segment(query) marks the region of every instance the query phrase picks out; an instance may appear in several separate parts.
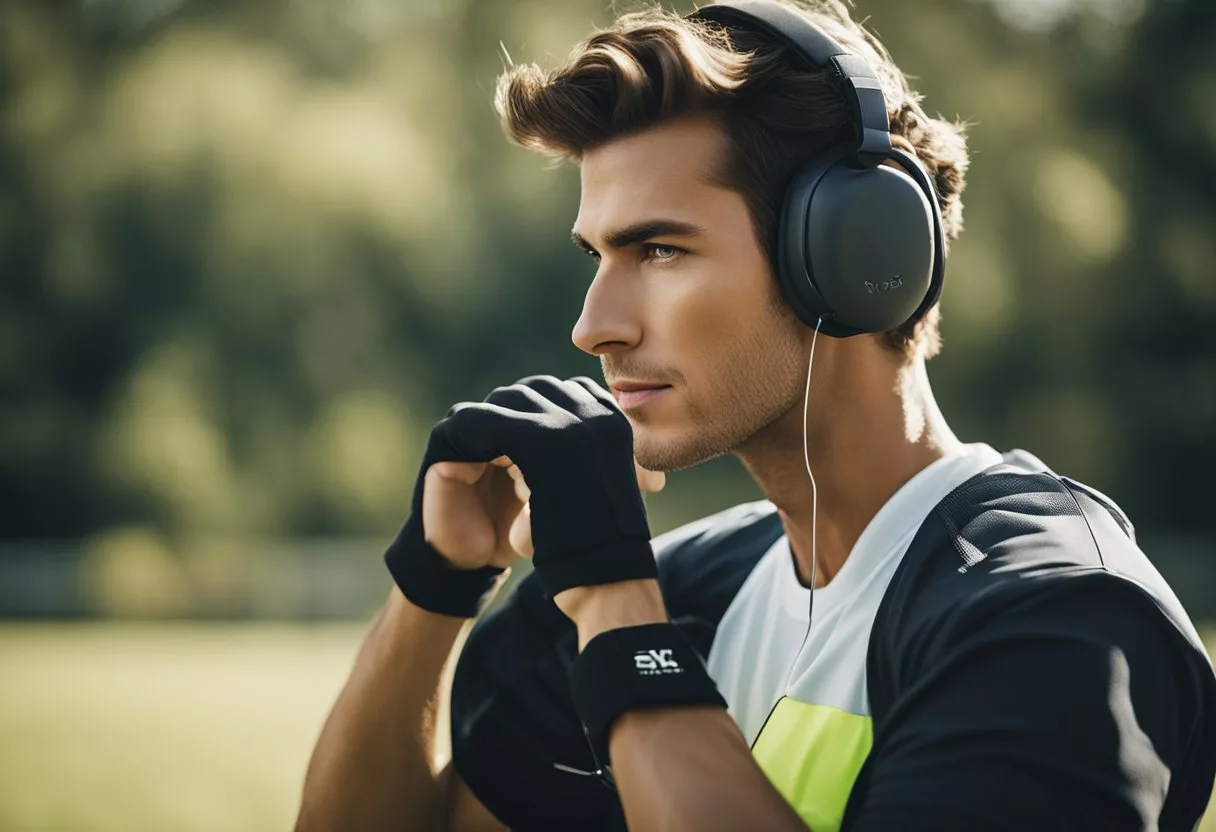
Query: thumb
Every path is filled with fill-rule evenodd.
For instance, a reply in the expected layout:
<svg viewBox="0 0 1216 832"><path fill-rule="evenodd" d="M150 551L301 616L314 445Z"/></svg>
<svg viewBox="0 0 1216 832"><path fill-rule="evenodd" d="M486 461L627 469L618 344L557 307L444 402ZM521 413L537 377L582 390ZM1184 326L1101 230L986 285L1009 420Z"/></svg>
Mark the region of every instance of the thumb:
<svg viewBox="0 0 1216 832"><path fill-rule="evenodd" d="M664 472L660 471L652 471L641 466L635 459L635 470L640 490L645 492L656 493L664 489L666 482L666 476Z"/></svg>

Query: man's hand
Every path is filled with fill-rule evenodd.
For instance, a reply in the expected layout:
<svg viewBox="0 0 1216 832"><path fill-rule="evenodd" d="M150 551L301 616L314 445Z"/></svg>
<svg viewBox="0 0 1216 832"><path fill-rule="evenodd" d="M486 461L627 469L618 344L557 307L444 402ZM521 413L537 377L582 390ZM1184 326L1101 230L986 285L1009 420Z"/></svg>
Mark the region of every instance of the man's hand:
<svg viewBox="0 0 1216 832"><path fill-rule="evenodd" d="M562 381L551 376L535 376L496 390L483 402L456 405L432 435L442 461L487 462L508 456L529 490L535 567L547 591L554 595L574 587L652 578L656 575L649 530L634 461L632 428L610 394L589 378L578 378ZM471 531L482 540L482 552L491 548L496 537L483 528ZM519 530L515 540L523 546L524 536ZM522 506L519 492L510 497Z"/></svg>
<svg viewBox="0 0 1216 832"><path fill-rule="evenodd" d="M501 457L489 463L438 462L432 465L425 474L422 508L425 538L454 568L467 570L490 566L506 568L517 556L508 536L520 522L527 497L521 494L518 484L506 471L510 459Z"/></svg>
<svg viewBox="0 0 1216 832"><path fill-rule="evenodd" d="M530 490L521 471L508 457L504 456L488 464L505 468L509 477L513 480L517 499L523 502L523 508L515 517L510 527L509 538L510 546L514 553L524 557L531 557L534 552L531 524ZM651 471L642 467L635 461L635 472L639 488L642 492L655 493L660 492L665 486L666 478L663 472ZM479 463L443 463L433 467L438 468L442 465L445 470L450 470L449 466L479 466Z"/></svg>
<svg viewBox="0 0 1216 832"><path fill-rule="evenodd" d="M531 557L534 552L531 518L531 491L522 472L509 456L504 455L488 462L441 462L433 464L425 474L423 505L423 524L427 541L457 569L474 569L488 565L498 567L509 566L517 556ZM665 473L643 469L635 460L634 467L638 487L642 492L657 493L665 487Z"/></svg>

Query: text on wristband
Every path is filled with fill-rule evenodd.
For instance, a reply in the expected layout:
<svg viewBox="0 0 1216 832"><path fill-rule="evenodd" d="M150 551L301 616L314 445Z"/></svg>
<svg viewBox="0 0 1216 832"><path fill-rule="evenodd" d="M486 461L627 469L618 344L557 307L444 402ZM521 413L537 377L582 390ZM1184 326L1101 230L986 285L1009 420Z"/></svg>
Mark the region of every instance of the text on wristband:
<svg viewBox="0 0 1216 832"><path fill-rule="evenodd" d="M682 673L683 669L678 662L672 658L673 649L665 649L638 651L634 654L635 667L640 675L654 675Z"/></svg>

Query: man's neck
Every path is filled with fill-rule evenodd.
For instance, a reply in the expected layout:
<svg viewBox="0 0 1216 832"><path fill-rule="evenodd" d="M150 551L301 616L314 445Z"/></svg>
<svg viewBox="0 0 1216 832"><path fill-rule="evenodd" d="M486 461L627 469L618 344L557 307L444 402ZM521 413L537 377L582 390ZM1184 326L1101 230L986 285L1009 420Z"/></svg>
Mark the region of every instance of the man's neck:
<svg viewBox="0 0 1216 832"><path fill-rule="evenodd" d="M821 371L818 360L812 383L808 434L810 466L818 489L816 510L803 452L802 403L735 451L771 502L778 507L803 584L809 585L813 573L817 587L827 584L840 570L866 525L900 487L933 462L962 448L934 401L923 361L918 359L896 369L894 384L890 368L874 362L850 361L847 355L835 351ZM817 566L812 573L812 525L814 521Z"/></svg>

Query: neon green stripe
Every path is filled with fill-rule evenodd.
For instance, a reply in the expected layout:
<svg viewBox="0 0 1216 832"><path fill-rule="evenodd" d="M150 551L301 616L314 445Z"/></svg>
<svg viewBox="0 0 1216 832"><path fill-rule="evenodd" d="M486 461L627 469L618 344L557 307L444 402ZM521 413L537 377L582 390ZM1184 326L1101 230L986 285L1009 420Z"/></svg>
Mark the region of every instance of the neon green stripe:
<svg viewBox="0 0 1216 832"><path fill-rule="evenodd" d="M772 783L814 832L838 832L848 797L858 774L872 746L872 721L870 717L853 714L828 706L809 704L783 697L778 703L753 746L753 755Z"/></svg>

